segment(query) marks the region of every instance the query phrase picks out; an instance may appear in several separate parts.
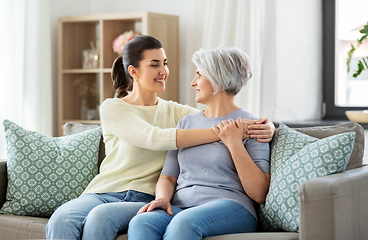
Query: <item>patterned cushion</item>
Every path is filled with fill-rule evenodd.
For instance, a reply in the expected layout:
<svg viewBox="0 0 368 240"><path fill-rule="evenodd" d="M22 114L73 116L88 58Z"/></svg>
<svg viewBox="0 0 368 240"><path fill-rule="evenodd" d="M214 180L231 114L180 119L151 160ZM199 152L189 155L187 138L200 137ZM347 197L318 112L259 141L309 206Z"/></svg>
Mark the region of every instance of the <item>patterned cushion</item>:
<svg viewBox="0 0 368 240"><path fill-rule="evenodd" d="M260 206L260 222L265 230L272 231L278 230L291 231L298 231L299 223L299 214L298 191L299 187L304 181L331 174L344 171L352 152L355 136L355 132L349 132L331 136L320 140L289 128L285 125L281 123L276 133L271 153L271 182L269 191L265 203Z"/></svg>
<svg viewBox="0 0 368 240"><path fill-rule="evenodd" d="M77 134L63 137L53 137L27 130L6 119L4 125L7 144L7 153L8 161L7 165L8 175L7 201L0 210L1 214L8 214L43 217L49 217L54 211L59 206L63 203L79 196L97 173L97 164L98 152L101 135L101 127Z"/></svg>

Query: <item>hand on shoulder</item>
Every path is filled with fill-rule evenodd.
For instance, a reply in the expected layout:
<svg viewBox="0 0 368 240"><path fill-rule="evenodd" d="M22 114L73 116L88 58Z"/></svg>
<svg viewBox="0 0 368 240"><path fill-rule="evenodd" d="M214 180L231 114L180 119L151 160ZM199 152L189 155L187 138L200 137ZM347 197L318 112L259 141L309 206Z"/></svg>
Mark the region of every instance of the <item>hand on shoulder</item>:
<svg viewBox="0 0 368 240"><path fill-rule="evenodd" d="M267 143L271 141L275 132L275 127L273 123L267 118L266 117L262 117L257 120L251 120L255 122L251 123L253 122L248 122L249 120L246 120L247 124L247 134L248 134L250 138L256 138L258 142Z"/></svg>

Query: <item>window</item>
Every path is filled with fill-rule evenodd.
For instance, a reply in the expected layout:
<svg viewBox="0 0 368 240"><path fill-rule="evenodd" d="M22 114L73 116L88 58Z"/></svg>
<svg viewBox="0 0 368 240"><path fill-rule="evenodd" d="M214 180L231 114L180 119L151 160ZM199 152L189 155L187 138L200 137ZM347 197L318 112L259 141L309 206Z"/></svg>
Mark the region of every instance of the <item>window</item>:
<svg viewBox="0 0 368 240"><path fill-rule="evenodd" d="M331 0L327 1L323 1L323 47L324 51L323 90L325 109L325 119L346 119L345 110L359 110L368 109L368 70L364 71L357 79L352 76L355 71L357 65L359 54L355 52L351 61L351 69L348 74L346 62L348 56L348 52L352 43L356 46L357 40L362 34L358 32L368 20L366 13L366 9L368 9L368 1L364 0ZM368 46L366 52L362 54L368 57ZM364 50L363 44L360 48Z"/></svg>

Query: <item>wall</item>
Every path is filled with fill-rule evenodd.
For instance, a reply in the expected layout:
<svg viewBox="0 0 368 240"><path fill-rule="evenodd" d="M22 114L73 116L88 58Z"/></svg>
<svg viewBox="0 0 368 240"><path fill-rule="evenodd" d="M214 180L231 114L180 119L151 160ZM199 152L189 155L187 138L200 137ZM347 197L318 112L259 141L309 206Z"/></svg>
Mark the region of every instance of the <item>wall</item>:
<svg viewBox="0 0 368 240"><path fill-rule="evenodd" d="M317 0L300 1L286 0L276 0L274 1L267 1L266 12L266 37L268 41L265 47L264 63L263 68L262 108L263 114L275 121L288 121L288 122L320 119L321 115L322 89L322 6L321 1Z"/></svg>

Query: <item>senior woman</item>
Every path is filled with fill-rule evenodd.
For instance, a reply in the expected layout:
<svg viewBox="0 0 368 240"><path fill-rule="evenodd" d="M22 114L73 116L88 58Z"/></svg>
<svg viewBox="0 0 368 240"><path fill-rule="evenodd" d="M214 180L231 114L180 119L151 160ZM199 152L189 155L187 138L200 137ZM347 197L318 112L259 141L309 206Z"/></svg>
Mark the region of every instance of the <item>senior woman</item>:
<svg viewBox="0 0 368 240"><path fill-rule="evenodd" d="M128 232L128 238L132 240L141 239L182 239L192 240L212 236L225 234L251 232L255 231L257 227L255 204L264 202L270 184L269 163L270 150L268 143L261 143L254 139L249 139L242 140L242 118L249 119L258 119L254 115L237 106L234 99L236 95L252 76L249 57L238 48L220 48L206 51L201 49L194 54L192 60L197 67L197 74L191 84L196 90L196 102L208 105L208 110L186 116L180 120L177 127L181 129L204 128L212 127L221 140L220 141L182 149L169 151L160 177L156 187L156 199L140 209L138 213L130 222Z"/></svg>

